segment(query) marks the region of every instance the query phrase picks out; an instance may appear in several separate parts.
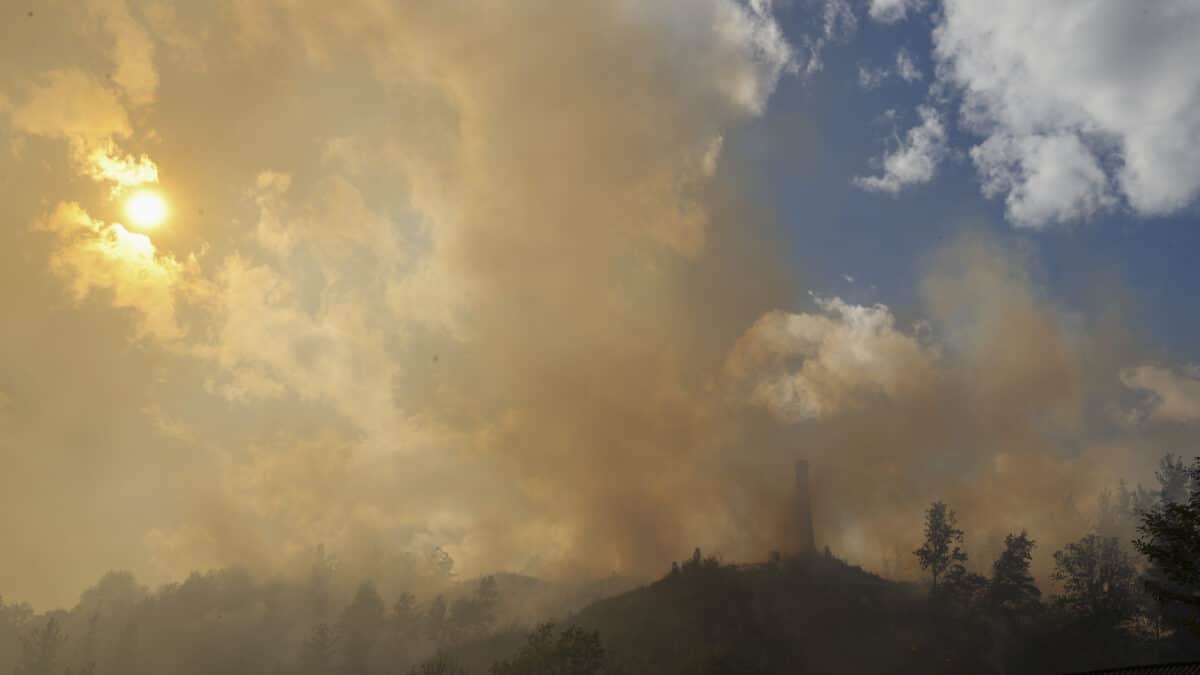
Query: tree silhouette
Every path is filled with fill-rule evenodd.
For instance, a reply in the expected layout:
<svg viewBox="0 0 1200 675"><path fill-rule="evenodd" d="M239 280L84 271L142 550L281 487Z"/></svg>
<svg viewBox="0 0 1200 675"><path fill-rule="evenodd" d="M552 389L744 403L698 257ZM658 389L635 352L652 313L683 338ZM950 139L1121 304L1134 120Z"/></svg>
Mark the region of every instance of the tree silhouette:
<svg viewBox="0 0 1200 675"><path fill-rule="evenodd" d="M438 595L430 605L426 619L426 636L432 641L436 643L441 642L445 636L447 608L446 601L442 595Z"/></svg>
<svg viewBox="0 0 1200 675"><path fill-rule="evenodd" d="M468 671L460 665L447 654L440 652L432 658L423 662L418 666L408 671L408 675L468 675Z"/></svg>
<svg viewBox="0 0 1200 675"><path fill-rule="evenodd" d="M370 653L384 626L385 616L385 606L373 583L367 581L360 585L351 603L344 609L338 625L345 662L345 674L350 675L361 675L367 672Z"/></svg>
<svg viewBox="0 0 1200 675"><path fill-rule="evenodd" d="M577 626L566 627L555 637L555 624L546 622L534 630L530 635L527 642L512 659L499 661L492 665L491 675L597 675L605 671L605 654L597 632L588 632Z"/></svg>
<svg viewBox="0 0 1200 675"><path fill-rule="evenodd" d="M495 622L495 607L498 600L498 588L494 577L488 576L481 579L477 592L473 595L458 598L450 609L449 616L449 626L452 640L459 641L480 637L488 633Z"/></svg>
<svg viewBox="0 0 1200 675"><path fill-rule="evenodd" d="M1189 484L1192 479L1192 472L1182 459L1168 452L1161 460L1155 476L1159 484L1159 499L1161 504L1181 503L1187 500L1189 495Z"/></svg>
<svg viewBox="0 0 1200 675"><path fill-rule="evenodd" d="M333 668L337 639L329 625L325 623L320 623L313 630L309 637L302 643L300 664L302 674L307 675L327 675L332 672Z"/></svg>
<svg viewBox="0 0 1200 675"><path fill-rule="evenodd" d="M1121 550L1118 539L1089 534L1077 542L1068 544L1054 554L1055 568L1051 578L1063 585L1063 591L1056 600L1057 605L1087 628L1108 630L1133 617L1137 609L1135 584L1136 572L1127 554Z"/></svg>
<svg viewBox="0 0 1200 675"><path fill-rule="evenodd" d="M993 574L988 590L989 606L1011 616L1032 613L1040 607L1041 592L1036 585L1030 571L1033 550L1036 544L1023 529L1019 535L1010 534L1006 536L1004 549L993 564Z"/></svg>
<svg viewBox="0 0 1200 675"><path fill-rule="evenodd" d="M980 574L968 571L965 566L965 553L963 559L954 561L945 572L940 588L934 592L938 600L968 611L973 609L982 601L988 587L988 580Z"/></svg>
<svg viewBox="0 0 1200 675"><path fill-rule="evenodd" d="M393 606L391 614L391 621L395 634L401 639L407 641L417 637L420 631L421 608L414 595L405 591L399 595Z"/></svg>
<svg viewBox="0 0 1200 675"><path fill-rule="evenodd" d="M1164 470L1170 472L1164 481L1160 474L1160 480L1164 485L1164 498L1156 507L1144 513L1142 523L1138 528L1141 535L1134 543L1135 548L1150 560L1152 566L1144 580L1149 591L1162 602L1182 605L1190 610L1192 627L1200 631L1200 457L1184 472L1174 471L1183 463L1171 464L1169 454L1163 465ZM1166 499L1167 487L1184 491L1184 497L1174 501Z"/></svg>
<svg viewBox="0 0 1200 675"><path fill-rule="evenodd" d="M327 552L324 544L320 544L313 550L313 562L310 569L308 580L308 591L314 612L318 618L325 619L329 606L330 587L336 567L336 558Z"/></svg>
<svg viewBox="0 0 1200 675"><path fill-rule="evenodd" d="M957 518L955 512L940 501L935 501L926 512L925 525L925 540L921 547L914 552L918 559L922 569L930 572L932 581L931 594L937 595L939 577L956 565L961 566L968 558L961 548L963 537L963 531L957 528Z"/></svg>
<svg viewBox="0 0 1200 675"><path fill-rule="evenodd" d="M62 631L57 617L50 617L44 626L20 637L21 654L18 662L13 671L14 675L57 675L57 660L59 651L67 639Z"/></svg>
<svg viewBox="0 0 1200 675"><path fill-rule="evenodd" d="M116 645L114 659L112 664L113 670L119 673L134 673L138 664L137 657L139 642L139 631L138 624L131 618L123 626Z"/></svg>

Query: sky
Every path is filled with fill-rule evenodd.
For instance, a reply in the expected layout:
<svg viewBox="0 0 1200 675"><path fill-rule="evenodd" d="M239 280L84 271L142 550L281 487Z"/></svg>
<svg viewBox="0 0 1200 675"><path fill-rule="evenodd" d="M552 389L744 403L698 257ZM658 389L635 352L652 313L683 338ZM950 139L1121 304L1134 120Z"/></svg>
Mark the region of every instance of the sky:
<svg viewBox="0 0 1200 675"><path fill-rule="evenodd" d="M698 545L734 562L789 548L791 463L811 462L818 544L877 572L910 577L923 507L940 497L960 512L974 561L987 561L1007 533L1027 528L1040 545L1034 568L1044 577L1049 552L1094 526L1098 495L1121 479L1148 482L1163 452L1192 453L1200 414L1200 319L1193 308L1200 275L1191 263L1200 215L1200 6L1190 1L1139 3L931 0L664 0L660 2L314 1L33 0L6 4L0 27L0 394L1 594L43 607L67 605L107 569L128 569L150 585L233 564L266 575L302 573L322 545L349 575L417 574L449 553L460 576L503 570L553 577L659 574Z"/></svg>

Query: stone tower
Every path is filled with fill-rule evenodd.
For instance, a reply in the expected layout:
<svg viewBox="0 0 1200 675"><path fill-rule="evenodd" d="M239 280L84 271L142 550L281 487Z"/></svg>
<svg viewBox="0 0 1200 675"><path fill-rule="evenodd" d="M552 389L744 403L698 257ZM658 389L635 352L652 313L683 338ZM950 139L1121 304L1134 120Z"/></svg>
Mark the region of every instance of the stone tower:
<svg viewBox="0 0 1200 675"><path fill-rule="evenodd" d="M809 463L805 460L798 460L795 465L796 497L796 529L797 537L796 544L799 553L806 554L815 552L815 547L809 469Z"/></svg>

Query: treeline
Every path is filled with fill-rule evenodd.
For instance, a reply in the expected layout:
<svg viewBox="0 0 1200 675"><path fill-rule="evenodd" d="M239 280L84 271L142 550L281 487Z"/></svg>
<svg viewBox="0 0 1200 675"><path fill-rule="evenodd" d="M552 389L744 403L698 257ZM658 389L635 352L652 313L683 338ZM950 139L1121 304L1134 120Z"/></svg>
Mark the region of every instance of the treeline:
<svg viewBox="0 0 1200 675"><path fill-rule="evenodd" d="M1033 530L1010 533L999 556L977 567L966 555L966 536L951 506L935 501L925 513L925 537L912 553L927 576L927 584L889 582L826 554L772 558L759 565L726 565L697 551L656 583L591 604L575 615L543 612L562 621L530 628L507 609L535 592L537 580L500 575L462 584L432 585L424 577L388 599L370 581L335 591L333 567L322 551L307 579L262 581L239 569L200 573L150 593L128 573L111 572L84 593L74 609L37 615L26 605L0 603L0 671L21 675L198 675L207 673L289 675L459 675L467 673L594 675L612 673L668 675L690 673L1046 673L1200 657L1200 458L1190 466L1170 455L1161 462L1154 488L1120 486L1104 497L1095 530L1052 553L1054 589L1039 589L1029 569L1040 552Z"/></svg>
<svg viewBox="0 0 1200 675"><path fill-rule="evenodd" d="M940 501L932 504L925 514L925 539L914 555L928 576L929 600L968 653L993 653L1008 666L1030 668L1035 663L1056 662L1079 668L1079 654L1086 653L1091 666L1197 656L1200 643L1200 458L1190 465L1169 454L1159 464L1156 487L1129 489L1123 484L1101 498L1100 516L1095 529L1053 553L1053 580L1058 590L1046 598L1029 572L1037 544L1027 531L1009 534L998 557L990 565L990 577L969 570L964 531L958 527L955 511Z"/></svg>
<svg viewBox="0 0 1200 675"><path fill-rule="evenodd" d="M0 605L0 656L8 656L13 675L71 675L159 673L260 672L302 675L363 675L398 671L428 655L492 634L496 626L497 584L493 577L483 577L471 593L461 593L451 601L439 593L423 606L412 593L402 593L388 606L372 582L363 582L339 614L326 620L322 610L329 600L309 584L259 583L239 569L204 574L195 574L182 584L167 585L152 595L137 585L130 573L110 573L85 593L79 605L71 612L57 611L36 619L27 605Z"/></svg>

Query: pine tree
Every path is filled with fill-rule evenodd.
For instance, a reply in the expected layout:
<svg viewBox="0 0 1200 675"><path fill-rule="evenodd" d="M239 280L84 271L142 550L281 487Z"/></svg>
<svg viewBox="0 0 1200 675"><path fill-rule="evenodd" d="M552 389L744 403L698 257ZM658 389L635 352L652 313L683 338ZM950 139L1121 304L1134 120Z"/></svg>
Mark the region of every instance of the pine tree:
<svg viewBox="0 0 1200 675"><path fill-rule="evenodd" d="M373 583L367 581L360 585L352 601L343 612L338 625L344 658L345 674L350 675L362 675L368 672L368 662L373 648L384 626L386 615L384 603Z"/></svg>

